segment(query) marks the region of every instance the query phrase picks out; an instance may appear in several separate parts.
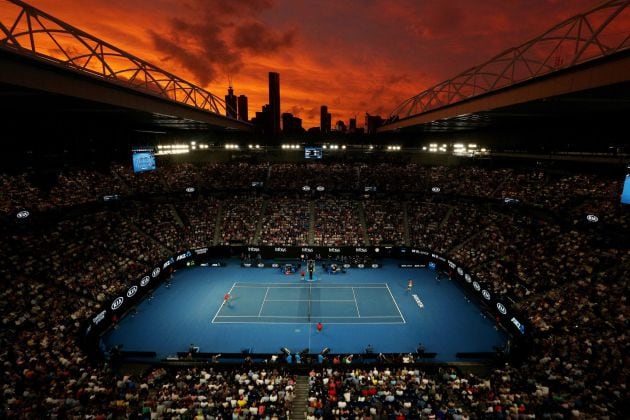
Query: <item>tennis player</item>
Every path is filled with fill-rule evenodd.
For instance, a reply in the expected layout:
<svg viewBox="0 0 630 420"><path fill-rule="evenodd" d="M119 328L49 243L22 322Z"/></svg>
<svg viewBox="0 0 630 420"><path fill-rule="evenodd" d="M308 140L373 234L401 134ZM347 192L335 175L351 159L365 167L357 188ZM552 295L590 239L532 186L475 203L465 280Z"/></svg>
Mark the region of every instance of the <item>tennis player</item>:
<svg viewBox="0 0 630 420"><path fill-rule="evenodd" d="M413 286L413 282L412 279L410 279L408 280L407 291L410 292L411 292Z"/></svg>
<svg viewBox="0 0 630 420"><path fill-rule="evenodd" d="M224 304L229 305L229 301L231 297L232 296L228 293L227 292L224 296Z"/></svg>

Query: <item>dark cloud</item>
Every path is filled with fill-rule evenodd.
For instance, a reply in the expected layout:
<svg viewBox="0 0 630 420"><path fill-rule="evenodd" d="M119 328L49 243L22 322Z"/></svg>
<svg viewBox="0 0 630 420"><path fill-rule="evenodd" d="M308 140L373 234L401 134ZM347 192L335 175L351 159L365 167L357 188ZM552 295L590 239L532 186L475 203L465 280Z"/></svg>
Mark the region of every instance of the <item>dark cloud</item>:
<svg viewBox="0 0 630 420"><path fill-rule="evenodd" d="M168 58L175 61L193 74L200 84L205 85L213 81L222 73L231 73L241 65L241 56L222 39L223 28L216 24L192 24L176 18L170 21L171 32L165 36L151 30L149 32L156 48L167 54Z"/></svg>
<svg viewBox="0 0 630 420"><path fill-rule="evenodd" d="M234 34L234 45L239 48L243 48L256 54L267 54L276 51L282 47L287 47L292 46L297 32L294 28L282 33L275 31L259 22L249 22L236 27Z"/></svg>
<svg viewBox="0 0 630 420"><path fill-rule="evenodd" d="M148 31L155 45L159 47L160 51L168 55L162 59L165 61L175 60L194 75L199 84L206 85L216 78L216 71L213 65L204 57L200 57L184 48L179 44L153 31Z"/></svg>
<svg viewBox="0 0 630 420"><path fill-rule="evenodd" d="M247 15L247 13L259 13L272 8L274 4L273 0L207 0L196 0L195 2L199 8L205 12L208 18L212 18L214 16L240 16Z"/></svg>
<svg viewBox="0 0 630 420"><path fill-rule="evenodd" d="M298 116L298 118L301 114L301 113L305 111L305 108L301 106L295 105L290 108L289 112L293 114L294 116Z"/></svg>
<svg viewBox="0 0 630 420"><path fill-rule="evenodd" d="M388 84L406 83L410 83L411 82L411 78L406 74L401 74L399 75L395 74L391 74L386 80Z"/></svg>
<svg viewBox="0 0 630 420"><path fill-rule="evenodd" d="M233 75L242 70L243 64L242 56L245 52L255 55L268 55L293 44L297 31L293 29L283 32L279 32L264 24L250 19L255 15L273 7L273 0L242 0L231 2L216 0L207 1L197 0L192 3L191 10L196 14L189 19L184 16L170 19L167 31L159 33L153 30L148 31L155 47L161 52L167 54L167 58L174 61L193 74L195 78L200 84L205 85L215 81L222 76ZM245 23L234 23L242 20L242 16L249 16L250 20Z"/></svg>
<svg viewBox="0 0 630 420"><path fill-rule="evenodd" d="M320 117L320 108L318 107L313 107L307 111L307 117L309 120L313 120Z"/></svg>

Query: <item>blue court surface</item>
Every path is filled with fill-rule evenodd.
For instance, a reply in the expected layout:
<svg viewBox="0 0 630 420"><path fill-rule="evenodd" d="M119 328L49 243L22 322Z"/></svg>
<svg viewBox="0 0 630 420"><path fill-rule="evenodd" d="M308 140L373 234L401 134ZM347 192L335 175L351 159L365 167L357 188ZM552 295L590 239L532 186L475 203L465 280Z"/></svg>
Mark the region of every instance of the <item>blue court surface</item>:
<svg viewBox="0 0 630 420"><path fill-rule="evenodd" d="M434 272L422 269L400 269L396 260L385 260L381 269L350 269L344 274L327 275L318 265L315 282L300 281L300 275L286 275L273 268L241 268L238 260L229 260L226 267L197 267L181 270L175 274L170 287L163 285L137 307L137 313L121 320L117 328L105 334L103 340L107 348L122 344L125 351L155 351L160 359L188 349L191 343L199 347L201 352L236 353L246 350L256 353L278 353L283 346L295 352L308 348L311 353L318 353L327 346L334 353L361 353L370 344L376 353L413 352L421 342L427 351L437 353L436 361L457 361L456 352L492 352L494 346L504 346L508 336L497 328L492 320L483 315L476 303L468 301L460 288L450 280L436 281ZM407 281L411 278L414 284L411 291L407 291ZM316 330L317 322L324 324L321 333ZM222 297L229 292L231 297L227 303Z"/></svg>
<svg viewBox="0 0 630 420"><path fill-rule="evenodd" d="M217 323L301 323L320 322L330 324L352 324L356 323L379 324L399 324L405 321L386 283L377 284L349 284L345 283L327 284L299 284L275 283L261 284L235 283L230 291L232 299L222 305L212 322Z"/></svg>

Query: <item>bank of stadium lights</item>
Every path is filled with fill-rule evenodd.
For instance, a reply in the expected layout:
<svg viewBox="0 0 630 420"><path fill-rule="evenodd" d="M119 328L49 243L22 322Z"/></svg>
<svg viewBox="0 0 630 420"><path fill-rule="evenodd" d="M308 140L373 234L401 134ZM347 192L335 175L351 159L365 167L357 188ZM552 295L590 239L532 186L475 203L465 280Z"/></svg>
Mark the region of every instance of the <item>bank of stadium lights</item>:
<svg viewBox="0 0 630 420"><path fill-rule="evenodd" d="M237 144L225 144L224 147L225 149L232 150L237 150L241 147Z"/></svg>
<svg viewBox="0 0 630 420"><path fill-rule="evenodd" d="M191 149L191 146L187 144L174 144L170 145L157 145L157 151L156 155L182 154L189 153Z"/></svg>
<svg viewBox="0 0 630 420"><path fill-rule="evenodd" d="M248 147L250 149L260 149L260 145L256 144L249 144Z"/></svg>
<svg viewBox="0 0 630 420"><path fill-rule="evenodd" d="M282 149L287 150L297 150L301 149L301 146L297 144L282 144L281 147Z"/></svg>
<svg viewBox="0 0 630 420"><path fill-rule="evenodd" d="M479 149L477 145L478 144L470 143L466 145L462 143L457 143L453 145L453 154L461 156L472 156L480 154L484 154L488 151L485 148Z"/></svg>
<svg viewBox="0 0 630 420"><path fill-rule="evenodd" d="M346 145L329 144L330 145L324 144L320 147L322 147L322 149L331 150L344 150L346 149Z"/></svg>
<svg viewBox="0 0 630 420"><path fill-rule="evenodd" d="M388 146L387 147L387 151L399 151L401 150L401 146L395 145L390 145Z"/></svg>

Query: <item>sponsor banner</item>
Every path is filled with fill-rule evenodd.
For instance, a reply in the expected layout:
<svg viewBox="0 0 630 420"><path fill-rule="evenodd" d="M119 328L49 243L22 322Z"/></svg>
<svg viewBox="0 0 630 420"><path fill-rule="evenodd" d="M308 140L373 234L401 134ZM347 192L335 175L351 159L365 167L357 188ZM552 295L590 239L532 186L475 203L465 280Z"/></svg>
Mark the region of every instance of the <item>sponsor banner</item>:
<svg viewBox="0 0 630 420"><path fill-rule="evenodd" d="M426 268L426 264L412 263L401 263L400 265L399 263L399 268Z"/></svg>
<svg viewBox="0 0 630 420"><path fill-rule="evenodd" d="M205 267L211 267L215 268L220 267L225 267L226 265L225 263L221 262L208 262L206 263L201 263L200 266Z"/></svg>
<svg viewBox="0 0 630 420"><path fill-rule="evenodd" d="M120 308L122 305L124 301L124 298L120 296L114 300L110 306L113 311L114 309L114 311Z"/></svg>
<svg viewBox="0 0 630 420"><path fill-rule="evenodd" d="M273 263L267 262L263 263L263 262L258 263L256 262L243 262L242 264L241 262L241 267L248 268L279 268L285 264L276 263L274 261Z"/></svg>

